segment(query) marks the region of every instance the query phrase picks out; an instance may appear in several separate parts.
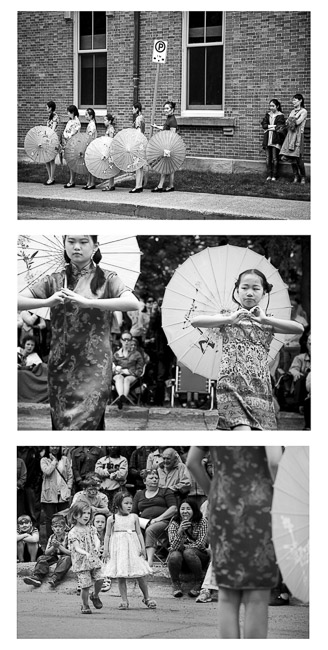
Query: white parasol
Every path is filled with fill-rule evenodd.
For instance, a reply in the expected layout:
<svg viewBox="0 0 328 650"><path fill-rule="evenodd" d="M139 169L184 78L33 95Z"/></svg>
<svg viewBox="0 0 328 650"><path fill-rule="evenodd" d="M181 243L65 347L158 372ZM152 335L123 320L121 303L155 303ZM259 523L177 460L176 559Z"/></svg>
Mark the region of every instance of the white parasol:
<svg viewBox="0 0 328 650"><path fill-rule="evenodd" d="M181 168L186 156L186 147L181 137L176 132L169 130L165 130L159 132L152 136L147 145L146 151L147 161L152 169L160 173L169 174Z"/></svg>
<svg viewBox="0 0 328 650"><path fill-rule="evenodd" d="M147 138L143 135L139 129L127 128L118 132L113 138L112 153L113 161L118 168L126 172L133 172L147 164L146 155Z"/></svg>
<svg viewBox="0 0 328 650"><path fill-rule="evenodd" d="M108 179L112 178L120 173L120 171L113 162L112 153L112 147L113 139L107 136L103 136L93 140L88 146L85 153L85 164L90 174L100 179Z"/></svg>
<svg viewBox="0 0 328 650"><path fill-rule="evenodd" d="M60 148L59 140L57 134L50 128L46 126L36 126L29 130L25 138L24 144L24 148L27 154L34 162L41 163L47 163L54 160Z"/></svg>
<svg viewBox="0 0 328 650"><path fill-rule="evenodd" d="M268 312L278 318L290 319L291 307L287 288L278 271L265 257L248 248L226 245L206 249L188 258L175 272L165 291L162 308L162 325L170 346L178 359L193 372L211 379L217 379L222 352L222 341L220 331L216 328L192 327L189 320L196 315L211 315L236 310L237 306L232 299L234 285L240 273L245 270L255 268L262 271L273 288L271 292ZM285 336L281 334L274 334L269 353L269 359L274 359L284 342ZM265 310L269 301L266 293L259 305Z"/></svg>

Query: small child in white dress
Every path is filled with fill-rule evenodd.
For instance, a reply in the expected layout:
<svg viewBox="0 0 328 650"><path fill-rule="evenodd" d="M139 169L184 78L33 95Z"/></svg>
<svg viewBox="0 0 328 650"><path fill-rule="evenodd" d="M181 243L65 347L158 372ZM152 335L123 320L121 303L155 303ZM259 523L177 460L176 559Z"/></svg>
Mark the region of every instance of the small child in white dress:
<svg viewBox="0 0 328 650"><path fill-rule="evenodd" d="M103 559L109 558L107 569L108 575L112 578L117 578L120 593L122 600L119 609L128 609L129 605L127 597L127 584L126 580L129 578L136 578L140 588L144 597L142 602L150 609L156 609L156 602L149 598L147 576L151 574L151 570L146 560L146 554L144 542L139 523L138 515L132 513L132 498L130 494L122 491L117 493L114 498L113 508L113 514L108 518L105 537Z"/></svg>

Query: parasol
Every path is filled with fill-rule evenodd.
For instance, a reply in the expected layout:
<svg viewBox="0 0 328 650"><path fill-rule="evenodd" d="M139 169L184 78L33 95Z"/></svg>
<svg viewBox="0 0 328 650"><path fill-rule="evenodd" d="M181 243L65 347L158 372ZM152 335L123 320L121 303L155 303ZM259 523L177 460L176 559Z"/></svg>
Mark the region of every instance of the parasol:
<svg viewBox="0 0 328 650"><path fill-rule="evenodd" d="M63 270L65 266L63 240L62 236L29 236L23 235L18 238L17 256L18 260L18 289L19 293L32 286L46 275ZM105 270L115 271L123 282L131 289L135 287L140 271L140 259L141 253L135 236L125 236L117 238L113 236L106 236L102 235L99 239L99 245L102 256L100 266ZM45 318L49 318L49 309L44 308L30 310Z"/></svg>
<svg viewBox="0 0 328 650"><path fill-rule="evenodd" d="M26 154L33 160L38 163L47 163L54 160L60 148L59 140L57 134L50 128L46 126L36 126L29 130L25 138L24 147Z"/></svg>
<svg viewBox="0 0 328 650"><path fill-rule="evenodd" d="M88 146L90 142L90 137L86 133L82 133L78 132L71 137L67 142L65 146L64 152L64 156L68 166L73 171L82 175L88 172L87 168L85 164L85 153Z"/></svg>
<svg viewBox="0 0 328 650"><path fill-rule="evenodd" d="M103 136L93 140L88 146L85 153L85 164L90 174L100 179L109 179L120 173L120 170L114 164L112 156L112 147L113 139L107 136Z"/></svg>
<svg viewBox="0 0 328 650"><path fill-rule="evenodd" d="M293 596L305 602L309 601L309 447L296 446L294 447L287 447L279 464L278 471L274 487L274 494L272 508L272 523L273 541L279 567L285 583Z"/></svg>
<svg viewBox="0 0 328 650"><path fill-rule="evenodd" d="M143 135L139 129L127 128L122 130L114 136L112 146L112 155L115 165L121 170L128 172L133 172L142 167L147 163L146 154L147 138Z"/></svg>
<svg viewBox="0 0 328 650"><path fill-rule="evenodd" d="M237 310L237 304L232 301L232 294L235 282L242 271L253 268L262 271L273 288L270 294L269 313L277 318L290 319L291 308L287 287L283 282L279 273L267 259L248 248L226 245L206 249L188 258L175 272L165 291L162 309L162 325L170 346L177 358L193 372L211 379L217 379L222 350L222 341L220 332L218 328L191 327L190 318L196 315L211 315ZM275 334L270 347L269 360L273 360L285 341L284 334ZM259 305L264 309L267 307L268 296L266 293Z"/></svg>
<svg viewBox="0 0 328 650"><path fill-rule="evenodd" d="M162 174L169 174L180 168L184 161L186 154L186 147L181 137L176 132L169 130L165 130L157 133L149 140L146 150L147 161L152 169Z"/></svg>

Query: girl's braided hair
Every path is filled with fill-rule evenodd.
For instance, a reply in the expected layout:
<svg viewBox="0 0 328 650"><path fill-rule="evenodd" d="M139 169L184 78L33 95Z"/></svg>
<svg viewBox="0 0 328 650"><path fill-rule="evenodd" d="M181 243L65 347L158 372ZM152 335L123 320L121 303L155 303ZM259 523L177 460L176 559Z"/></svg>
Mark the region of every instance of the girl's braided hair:
<svg viewBox="0 0 328 650"><path fill-rule="evenodd" d="M98 295L97 294L98 289L102 287L106 280L104 272L99 266L102 256L99 247L94 254L92 260L96 266L96 269L90 285L91 290L94 295ZM64 250L64 258L67 265L66 268L67 285L69 286L73 279L73 275L71 261L67 254L66 250ZM91 238L94 244L97 244L97 235L90 235ZM65 245L66 235L63 237Z"/></svg>

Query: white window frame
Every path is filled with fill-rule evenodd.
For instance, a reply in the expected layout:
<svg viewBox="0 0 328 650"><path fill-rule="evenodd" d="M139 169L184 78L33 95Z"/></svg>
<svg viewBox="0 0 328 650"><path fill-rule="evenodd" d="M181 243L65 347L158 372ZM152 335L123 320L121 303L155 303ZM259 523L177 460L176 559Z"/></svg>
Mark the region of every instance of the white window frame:
<svg viewBox="0 0 328 650"><path fill-rule="evenodd" d="M74 22L73 27L73 61L74 59L73 68L73 91L74 103L77 107L80 113L80 118L85 110L85 108L80 107L78 103L79 101L79 57L80 53L86 54L95 52L100 53L107 53L108 49L107 24L106 20L106 49L88 50L80 50L79 45L79 37L80 15L80 11L75 11L73 17ZM95 111L96 116L101 117L105 116L107 112L107 108L96 108Z"/></svg>
<svg viewBox="0 0 328 650"><path fill-rule="evenodd" d="M189 12L182 12L182 75L181 98L181 117L224 117L225 91L225 20L226 12L223 12L222 21L223 62L223 69L222 82L223 86L222 91L222 102L223 106L222 109L191 109L187 108L188 76L188 60L187 62L188 54L187 50L188 48L188 38Z"/></svg>

